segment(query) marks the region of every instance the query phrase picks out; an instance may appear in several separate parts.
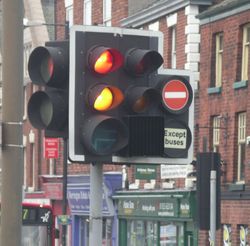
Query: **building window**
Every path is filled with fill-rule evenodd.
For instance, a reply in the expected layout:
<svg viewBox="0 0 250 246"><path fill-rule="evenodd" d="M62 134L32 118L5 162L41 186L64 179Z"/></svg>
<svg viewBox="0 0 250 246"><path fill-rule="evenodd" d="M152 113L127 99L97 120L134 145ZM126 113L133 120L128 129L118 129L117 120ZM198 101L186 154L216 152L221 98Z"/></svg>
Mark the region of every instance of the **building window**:
<svg viewBox="0 0 250 246"><path fill-rule="evenodd" d="M112 9L111 0L103 0L103 24L106 26L111 26L111 11Z"/></svg>
<svg viewBox="0 0 250 246"><path fill-rule="evenodd" d="M244 179L245 156L245 152L246 130L246 113L244 112L238 114L238 146L237 165L237 181L243 181Z"/></svg>
<svg viewBox="0 0 250 246"><path fill-rule="evenodd" d="M176 26L173 26L171 29L171 68L175 69L176 67Z"/></svg>
<svg viewBox="0 0 250 246"><path fill-rule="evenodd" d="M213 131L213 135L212 133L213 141L213 151L215 152L219 152L220 135L220 121L221 117L219 116L214 116L212 119L213 129L212 127Z"/></svg>
<svg viewBox="0 0 250 246"><path fill-rule="evenodd" d="M69 23L69 27L70 27L74 24L73 21L73 0L65 0L66 16L66 21L70 22Z"/></svg>
<svg viewBox="0 0 250 246"><path fill-rule="evenodd" d="M215 37L215 87L221 87L222 83L222 65L223 47L223 34L221 33L217 33Z"/></svg>
<svg viewBox="0 0 250 246"><path fill-rule="evenodd" d="M84 4L83 9L84 13L83 14L83 24L86 25L92 25L92 0L84 0Z"/></svg>
<svg viewBox="0 0 250 246"><path fill-rule="evenodd" d="M249 61L249 54L250 36L250 24L246 24L248 25L243 26L243 33L242 50L242 63L241 76L241 80L248 80L248 73L249 65L248 67Z"/></svg>

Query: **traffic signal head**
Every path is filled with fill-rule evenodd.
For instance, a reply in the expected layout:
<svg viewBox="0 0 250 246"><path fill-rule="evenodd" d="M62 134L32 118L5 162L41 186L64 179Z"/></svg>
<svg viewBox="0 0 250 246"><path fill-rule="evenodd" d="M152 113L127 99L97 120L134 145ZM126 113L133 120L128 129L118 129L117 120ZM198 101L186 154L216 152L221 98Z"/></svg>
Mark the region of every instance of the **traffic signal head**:
<svg viewBox="0 0 250 246"><path fill-rule="evenodd" d="M68 52L69 46L67 41L61 41L59 42L49 42L43 47L38 47L34 49L30 56L28 64L28 69L31 80L35 85L43 86L45 90L37 91L33 93L28 103L28 115L31 123L36 129L45 129L45 135L52 137L63 137L67 136L68 112L68 98L69 56Z"/></svg>
<svg viewBox="0 0 250 246"><path fill-rule="evenodd" d="M188 126L185 125L185 131L177 130L177 135L181 138L181 133L188 137L181 147L186 149L174 153L167 141L172 139L166 135L170 133L169 128L175 128L177 123L179 130L183 126L182 122L175 120L177 116L166 109L163 103L162 91L165 85L163 81L171 77L164 74L164 78L157 74L157 69L163 64L163 59L160 53L162 49L162 34L156 32L115 28L74 26L71 30L70 41L70 78L69 99L70 103L69 112L69 156L72 161L87 163L93 162L112 163L152 163L152 157L154 163L165 163L171 159L176 158L178 164L178 158L187 157L187 150L190 146L191 141ZM185 103L189 109L192 98ZM167 123L172 120L173 124Z"/></svg>

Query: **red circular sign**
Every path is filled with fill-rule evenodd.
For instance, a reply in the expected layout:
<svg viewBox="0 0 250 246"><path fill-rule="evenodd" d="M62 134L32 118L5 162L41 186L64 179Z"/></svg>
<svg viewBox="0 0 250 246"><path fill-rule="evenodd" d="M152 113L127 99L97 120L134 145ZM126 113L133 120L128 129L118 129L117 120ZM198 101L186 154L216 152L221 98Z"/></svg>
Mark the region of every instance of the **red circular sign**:
<svg viewBox="0 0 250 246"><path fill-rule="evenodd" d="M169 109L174 111L178 111L183 109L187 104L189 99L189 91L186 85L182 81L178 80L172 80L168 82L167 82L163 88L162 93L162 97L164 105Z"/></svg>

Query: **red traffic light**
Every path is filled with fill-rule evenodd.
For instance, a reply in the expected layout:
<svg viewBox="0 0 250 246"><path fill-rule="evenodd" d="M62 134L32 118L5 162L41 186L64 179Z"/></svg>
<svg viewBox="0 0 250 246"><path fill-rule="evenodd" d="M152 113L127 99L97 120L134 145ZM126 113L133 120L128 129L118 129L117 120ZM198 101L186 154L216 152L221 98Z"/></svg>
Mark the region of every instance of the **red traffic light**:
<svg viewBox="0 0 250 246"><path fill-rule="evenodd" d="M158 69L163 63L163 59L161 55L156 51L152 50L134 49L130 49L126 54L126 63L125 61L126 70L131 74L135 76L142 76L146 74L148 74Z"/></svg>
<svg viewBox="0 0 250 246"><path fill-rule="evenodd" d="M117 50L113 48L109 48L101 46L98 46L93 48L89 51L88 58L88 64L91 70L98 74L100 74L104 75L114 71L120 68L123 64L124 59L123 58L122 54Z"/></svg>
<svg viewBox="0 0 250 246"><path fill-rule="evenodd" d="M34 49L29 58L28 67L29 74L31 79L33 83L40 85L47 85L53 87L60 87L60 88L64 87L66 83L64 83L67 78L68 72L68 58L65 50L59 47L42 47L42 46Z"/></svg>
<svg viewBox="0 0 250 246"><path fill-rule="evenodd" d="M124 100L124 96L120 89L116 87L104 84L97 84L90 88L87 95L88 104L90 108L94 109L98 111L107 111L117 107Z"/></svg>

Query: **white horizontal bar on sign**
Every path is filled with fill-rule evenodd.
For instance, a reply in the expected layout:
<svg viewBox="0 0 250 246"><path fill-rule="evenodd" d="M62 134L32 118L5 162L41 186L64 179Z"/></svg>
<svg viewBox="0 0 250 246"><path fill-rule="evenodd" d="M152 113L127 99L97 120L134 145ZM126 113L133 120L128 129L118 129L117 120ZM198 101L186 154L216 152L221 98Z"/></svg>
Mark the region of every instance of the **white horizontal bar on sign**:
<svg viewBox="0 0 250 246"><path fill-rule="evenodd" d="M186 92L165 92L165 98L186 98Z"/></svg>

